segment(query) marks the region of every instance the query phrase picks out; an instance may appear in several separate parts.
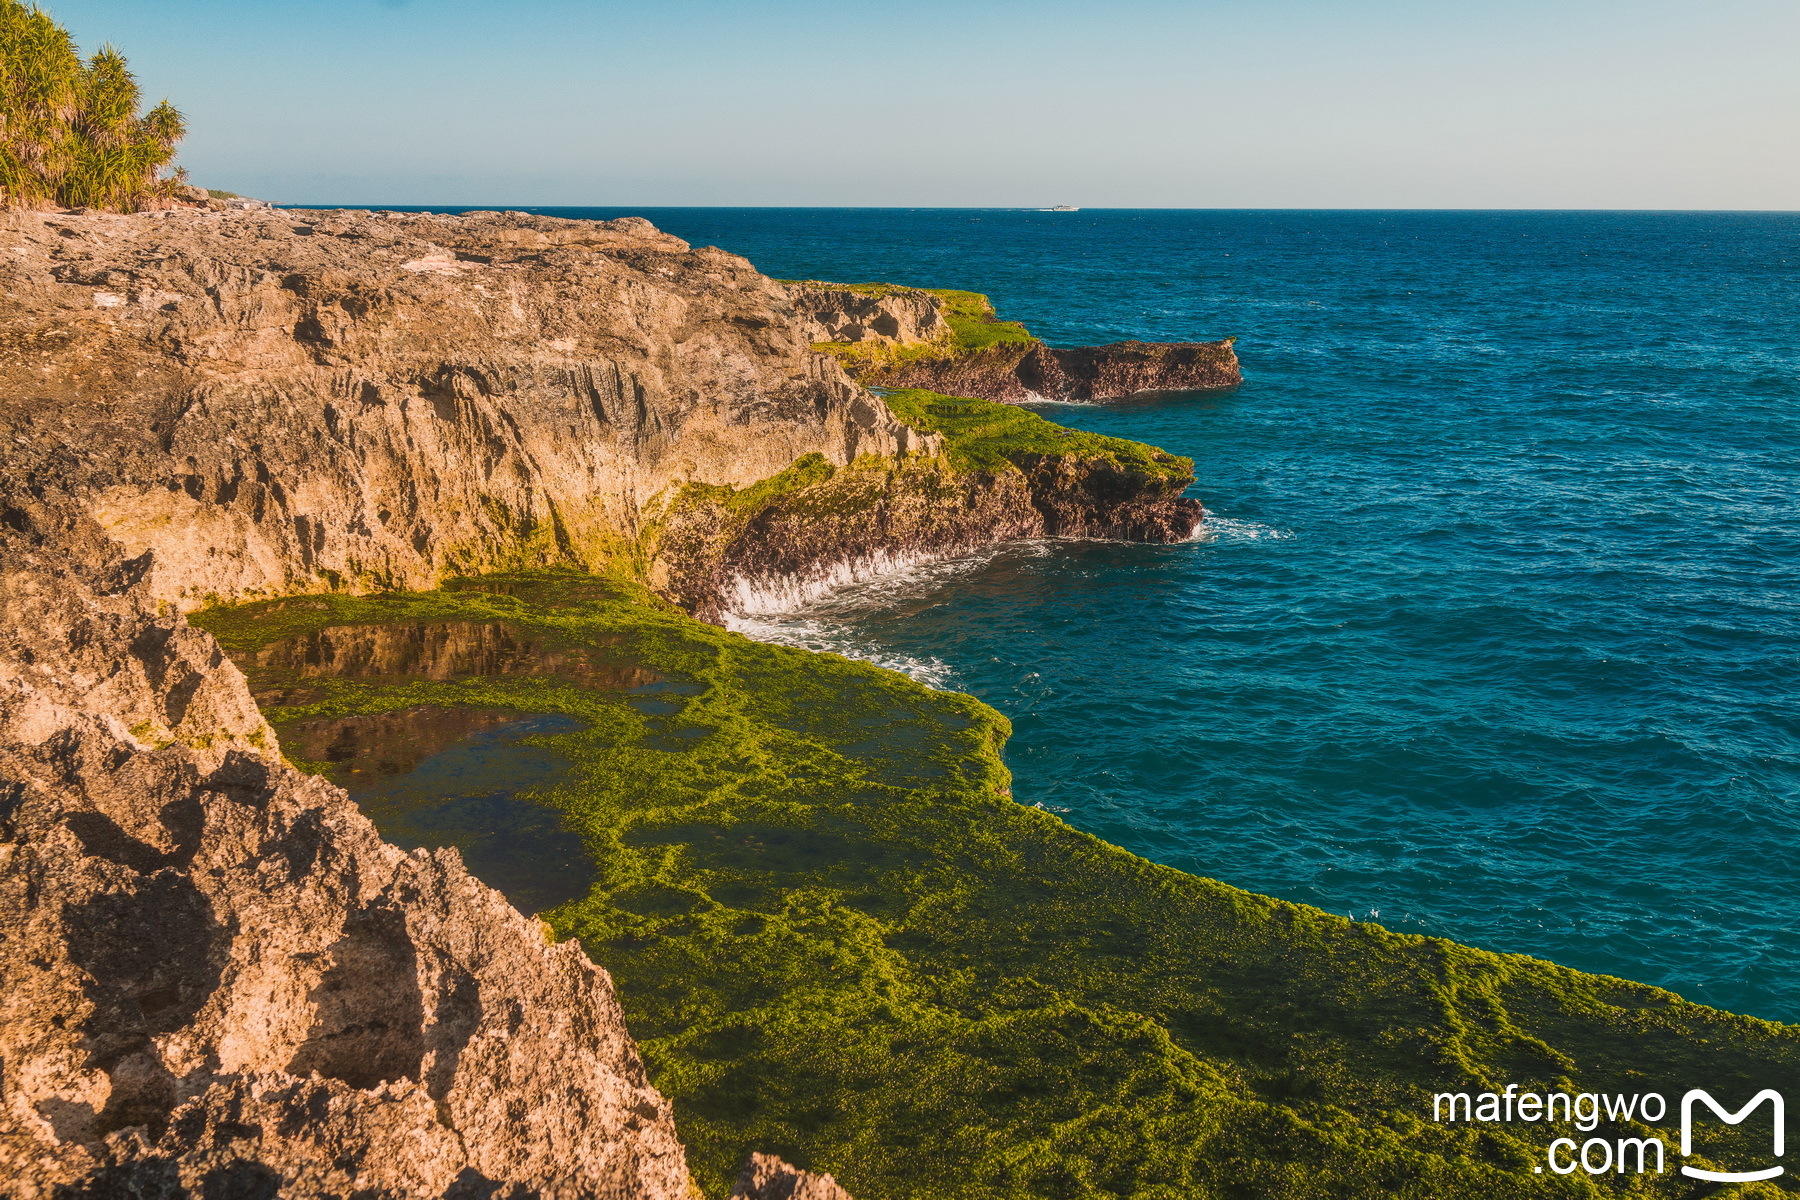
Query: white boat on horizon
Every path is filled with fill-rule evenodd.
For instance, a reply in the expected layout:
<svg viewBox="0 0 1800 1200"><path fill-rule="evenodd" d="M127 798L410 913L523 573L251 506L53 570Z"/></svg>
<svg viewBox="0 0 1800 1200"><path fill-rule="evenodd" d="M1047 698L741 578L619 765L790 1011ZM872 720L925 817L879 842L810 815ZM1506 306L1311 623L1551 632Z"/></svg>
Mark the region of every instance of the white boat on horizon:
<svg viewBox="0 0 1800 1200"><path fill-rule="evenodd" d="M1080 211L1079 206L1067 205L1058 205L1049 208L1043 211L1056 212L1076 212Z"/></svg>

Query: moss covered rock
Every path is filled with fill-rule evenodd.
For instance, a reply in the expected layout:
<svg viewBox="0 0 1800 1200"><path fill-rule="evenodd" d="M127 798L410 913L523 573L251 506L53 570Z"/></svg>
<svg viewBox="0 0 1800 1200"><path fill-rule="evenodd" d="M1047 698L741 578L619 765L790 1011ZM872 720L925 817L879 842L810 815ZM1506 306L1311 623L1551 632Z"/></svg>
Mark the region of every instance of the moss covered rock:
<svg viewBox="0 0 1800 1200"><path fill-rule="evenodd" d="M600 871L591 894L543 915L613 973L657 1086L672 1097L696 1176L717 1196L751 1147L833 1175L859 1198L1216 1197L1687 1196L1674 1124L1436 1123L1434 1092L1661 1093L1673 1103L1691 1086L1737 1100L1800 1076L1800 1030L1705 1008L1655 988L1379 927L1245 892L1146 861L1014 799L1001 757L1008 722L981 702L839 657L762 644L693 620L636 588L579 577L538 574L470 580L442 592L248 605L199 617L255 676L258 648L331 625L490 620L616 657L682 685L679 703L656 712L557 672L398 682L343 681L311 704L268 712L272 719L459 703L581 715L587 728L549 740L578 764L574 779L538 795L579 830ZM1667 1172L1567 1176L1540 1170L1552 1137L1662 1137ZM1767 1132L1708 1130L1714 1152L1766 1158Z"/></svg>

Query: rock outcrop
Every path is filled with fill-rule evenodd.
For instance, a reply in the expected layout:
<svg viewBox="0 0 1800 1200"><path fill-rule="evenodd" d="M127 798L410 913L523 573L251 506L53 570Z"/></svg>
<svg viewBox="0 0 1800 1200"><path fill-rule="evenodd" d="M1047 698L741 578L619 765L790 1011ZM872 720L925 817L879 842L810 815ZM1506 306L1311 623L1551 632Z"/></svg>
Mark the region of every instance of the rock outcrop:
<svg viewBox="0 0 1800 1200"><path fill-rule="evenodd" d="M694 249L636 219L599 223L491 213L453 217L260 210L219 214L186 211L125 217L15 214L0 218L0 283L14 303L0 318L0 426L13 438L6 464L27 491L64 495L138 564L145 594L188 610L206 601L322 590L430 587L449 574L547 564L636 572L696 611L715 615L778 571L803 588L842 577L847 565L941 557L1012 536L1186 537L1199 515L1154 495L1129 496L1070 461L1009 480L949 472L933 461L938 440L909 428L809 344L814 329L787 289L722 250ZM702 555L710 561L757 560L753 580L695 567L693 506L673 506L694 487L744 490L811 454L832 467L923 489L909 495L860 487L862 512L846 512L840 487L831 512L774 546L763 528L788 520L792 498L744 527L754 544Z"/></svg>
<svg viewBox="0 0 1800 1200"><path fill-rule="evenodd" d="M851 1200L848 1193L838 1185L832 1175L807 1172L794 1167L775 1156L753 1152L736 1182L731 1200Z"/></svg>
<svg viewBox="0 0 1800 1200"><path fill-rule="evenodd" d="M835 353L854 376L868 385L924 390L1010 403L1044 400L1088 402L1154 392L1217 390L1238 386L1243 380L1231 338L1208 342L1158 343L1133 340L1090 347L1054 348L1031 338L1015 323L1005 323L1014 336L991 342L979 336L979 326L996 324L991 305L979 295L880 285L837 285L808 280L786 285L821 348ZM963 312L951 315L948 298L954 298Z"/></svg>
<svg viewBox="0 0 1800 1200"><path fill-rule="evenodd" d="M143 604L102 544L36 539L9 529L0 540L0 968L0 1173L8 1197L517 1196L689 1199L693 1193L669 1104L650 1086L606 973L466 874L454 850L406 854L384 842L341 790L284 766L240 675L209 637Z"/></svg>
<svg viewBox="0 0 1800 1200"><path fill-rule="evenodd" d="M1121 470L1111 461L1056 454L1022 455L1012 470L956 472L937 459L869 460L763 499L747 512L702 496L674 506L657 536L658 558L668 563L664 591L703 618L791 609L836 586L912 565L978 550L997 542L1051 536L1169 543L1189 538L1205 515L1201 502L1181 496L1186 478L1151 478Z"/></svg>
<svg viewBox="0 0 1800 1200"><path fill-rule="evenodd" d="M925 448L922 440L813 351L796 328L786 292L732 254L689 247L639 221L563 222L503 213L443 218L265 211L217 214L188 211L128 216L0 216L0 284L10 301L0 320L0 423L12 438L6 468L24 487L78 497L81 510L143 564L146 593L190 609L206 599L337 589L430 586L449 573L517 565L606 566L630 557L650 499L688 481L745 486L812 452L838 463Z"/></svg>
<svg viewBox="0 0 1800 1200"><path fill-rule="evenodd" d="M1122 342L1093 347L1055 348L1044 345L1003 344L968 353L950 353L898 360L860 375L865 382L881 386L915 388L1011 403L1045 400L1082 402L1115 399L1151 392L1220 390L1241 384L1241 371L1230 339L1215 342L1183 343Z"/></svg>

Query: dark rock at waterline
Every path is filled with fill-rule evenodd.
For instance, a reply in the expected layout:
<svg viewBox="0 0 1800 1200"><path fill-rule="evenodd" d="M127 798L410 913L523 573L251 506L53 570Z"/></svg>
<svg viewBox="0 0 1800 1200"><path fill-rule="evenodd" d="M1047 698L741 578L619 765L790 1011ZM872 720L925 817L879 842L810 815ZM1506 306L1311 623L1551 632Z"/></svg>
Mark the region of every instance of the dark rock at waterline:
<svg viewBox="0 0 1800 1200"><path fill-rule="evenodd" d="M910 360L872 372L865 381L885 386L917 388L1014 404L1031 400L1084 401L1115 399L1151 392L1217 390L1238 386L1243 380L1231 339L1213 342L1183 343L1121 342L1092 347L1054 348L1044 345L1003 344L968 354Z"/></svg>
<svg viewBox="0 0 1800 1200"><path fill-rule="evenodd" d="M1046 537L1075 537L1165 543L1189 539L1205 515L1201 502L1181 495L1189 479L1131 472L1109 458L1061 454L1023 455L1006 470L959 472L946 470L940 460L912 459L859 463L808 486L768 497L748 514L705 503L672 512L659 535L659 556L669 564L664 589L693 613L712 620L723 612L755 612L792 606L836 583L977 550L1001 541Z"/></svg>
<svg viewBox="0 0 1800 1200"><path fill-rule="evenodd" d="M1116 399L1143 393L1218 390L1239 386L1243 379L1232 338L1203 342L1162 343L1132 340L1087 347L1054 348L1034 339L1017 323L999 321L985 296L885 285L846 285L799 280L786 284L799 318L820 348L834 353L861 382L1014 404L1033 400L1086 401ZM1007 330L997 342L982 330Z"/></svg>

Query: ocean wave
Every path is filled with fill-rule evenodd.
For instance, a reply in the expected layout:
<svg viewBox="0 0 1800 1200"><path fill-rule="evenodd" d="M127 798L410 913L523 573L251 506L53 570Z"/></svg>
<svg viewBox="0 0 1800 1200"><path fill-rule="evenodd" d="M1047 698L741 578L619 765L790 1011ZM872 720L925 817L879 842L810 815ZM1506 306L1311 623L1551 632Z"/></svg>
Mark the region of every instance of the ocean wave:
<svg viewBox="0 0 1800 1200"><path fill-rule="evenodd" d="M927 686L943 690L949 690L954 672L942 659L919 657L896 652L871 640L859 637L853 631L830 619L791 616L779 617L744 615L726 615L725 627L758 641L820 652L832 653L902 673Z"/></svg>
<svg viewBox="0 0 1800 1200"><path fill-rule="evenodd" d="M998 556L1041 558L1054 552L1052 538L996 544L946 558L866 560L825 579L802 583L740 587L723 619L726 627L758 641L832 653L904 673L930 687L948 689L955 675L943 659L902 654L854 631L855 618L905 608L927 597L947 582L982 571Z"/></svg>
<svg viewBox="0 0 1800 1200"><path fill-rule="evenodd" d="M800 612L845 589L874 581L906 576L912 571L938 563L958 553L956 548L940 551L894 552L880 551L840 561L813 575L755 579L739 576L728 581L722 592L728 613L747 617L768 616Z"/></svg>
<svg viewBox="0 0 1800 1200"><path fill-rule="evenodd" d="M1257 542L1291 540L1296 537L1295 532L1254 521L1216 516L1208 514L1187 541L1217 544L1239 544Z"/></svg>

